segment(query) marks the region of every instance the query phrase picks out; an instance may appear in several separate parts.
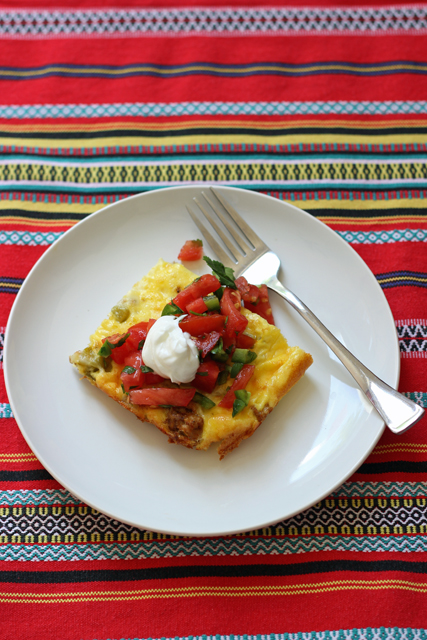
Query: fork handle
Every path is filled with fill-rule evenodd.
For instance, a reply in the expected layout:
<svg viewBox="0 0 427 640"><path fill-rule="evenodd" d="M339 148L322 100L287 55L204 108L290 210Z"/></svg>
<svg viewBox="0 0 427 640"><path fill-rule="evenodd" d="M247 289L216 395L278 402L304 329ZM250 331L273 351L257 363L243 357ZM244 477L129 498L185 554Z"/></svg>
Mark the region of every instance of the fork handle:
<svg viewBox="0 0 427 640"><path fill-rule="evenodd" d="M388 385L374 374L366 367L327 329L307 306L294 294L286 288L282 284L277 278L273 277L263 282L283 298L302 316L340 360L355 380L368 400L378 412L391 431L395 433L402 433L415 424L424 415L424 409Z"/></svg>

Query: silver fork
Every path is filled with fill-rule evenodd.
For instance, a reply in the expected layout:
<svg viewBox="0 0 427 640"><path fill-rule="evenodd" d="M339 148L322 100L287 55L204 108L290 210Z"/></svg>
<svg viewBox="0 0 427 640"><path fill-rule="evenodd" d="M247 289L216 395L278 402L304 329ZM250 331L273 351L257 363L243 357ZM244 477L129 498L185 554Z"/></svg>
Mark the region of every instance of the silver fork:
<svg viewBox="0 0 427 640"><path fill-rule="evenodd" d="M198 198L192 198L222 240L234 259L234 263L221 246L191 209L187 208L193 220L221 262L234 270L236 276L244 275L250 283L263 284L280 295L302 316L340 360L353 377L368 400L374 407L390 430L395 433L404 432L416 423L424 414L424 409L382 381L366 367L328 330L305 304L279 281L277 277L280 266L280 259L255 233L230 203L227 202L220 192L211 187L209 188L218 201L213 200L208 194L202 192L203 197L210 206L235 242L237 247L232 242L206 207ZM219 202L248 242L238 235L230 222L218 206Z"/></svg>

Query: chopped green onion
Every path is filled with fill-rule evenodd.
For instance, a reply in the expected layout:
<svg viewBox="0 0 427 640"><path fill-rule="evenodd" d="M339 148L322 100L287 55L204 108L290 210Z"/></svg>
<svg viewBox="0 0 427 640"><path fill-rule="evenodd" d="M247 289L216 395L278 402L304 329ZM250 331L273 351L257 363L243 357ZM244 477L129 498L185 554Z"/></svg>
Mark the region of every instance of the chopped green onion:
<svg viewBox="0 0 427 640"><path fill-rule="evenodd" d="M199 404L205 409L210 409L215 406L215 403L211 400L198 392L196 392L193 398L193 401Z"/></svg>
<svg viewBox="0 0 427 640"><path fill-rule="evenodd" d="M247 349L236 348L232 356L232 362L236 363L238 362L243 364L247 364L253 361L257 358L257 354L254 352Z"/></svg>
<svg viewBox="0 0 427 640"><path fill-rule="evenodd" d="M107 338L98 352L98 355L105 357L106 357L110 356L113 349L120 347L125 343L130 334L126 333L117 343L110 343Z"/></svg>
<svg viewBox="0 0 427 640"><path fill-rule="evenodd" d="M123 383L121 383L121 387L124 394L128 394L128 392L126 392L124 387Z"/></svg>
<svg viewBox="0 0 427 640"><path fill-rule="evenodd" d="M151 368L145 365L141 365L140 368L140 370L144 373L150 373L155 372Z"/></svg>
<svg viewBox="0 0 427 640"><path fill-rule="evenodd" d="M215 295L209 295L205 297L203 297L203 300L208 308L209 311L216 311L220 310L220 303L218 297Z"/></svg>
<svg viewBox="0 0 427 640"><path fill-rule="evenodd" d="M205 313L199 313L189 310L189 314L191 314L197 316L204 316L207 314Z"/></svg>
<svg viewBox="0 0 427 640"><path fill-rule="evenodd" d="M123 370L122 369L122 373L128 374L132 374L135 373L136 369L134 367L130 366L125 366Z"/></svg>
<svg viewBox="0 0 427 640"><path fill-rule="evenodd" d="M208 376L208 372L207 371L205 372L196 372L196 375L203 376Z"/></svg>
<svg viewBox="0 0 427 640"><path fill-rule="evenodd" d="M235 378L241 370L243 367L243 363L237 362L236 362L232 364L230 372L230 376L233 378Z"/></svg>
<svg viewBox="0 0 427 640"><path fill-rule="evenodd" d="M138 346L138 350L142 350L143 347L145 343L145 339L143 339L139 342Z"/></svg>
<svg viewBox="0 0 427 640"><path fill-rule="evenodd" d="M162 312L161 316L174 315L182 315L185 313L178 306L171 301L171 303L167 304L164 308Z"/></svg>

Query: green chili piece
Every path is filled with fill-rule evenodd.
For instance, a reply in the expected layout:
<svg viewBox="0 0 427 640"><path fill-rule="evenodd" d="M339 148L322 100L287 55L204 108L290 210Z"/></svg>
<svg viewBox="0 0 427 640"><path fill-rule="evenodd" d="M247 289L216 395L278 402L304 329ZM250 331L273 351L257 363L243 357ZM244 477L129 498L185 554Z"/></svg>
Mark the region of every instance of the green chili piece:
<svg viewBox="0 0 427 640"><path fill-rule="evenodd" d="M222 338L220 338L214 348L210 351L211 356L214 360L222 362L226 362L228 358L228 354L224 351Z"/></svg>
<svg viewBox="0 0 427 640"><path fill-rule="evenodd" d="M220 372L217 378L217 380L216 385L218 386L223 384L226 383L226 382L228 378L228 372L226 368L225 370L221 371Z"/></svg>
<svg viewBox="0 0 427 640"><path fill-rule="evenodd" d="M231 377L234 378L236 377L243 367L243 363L238 362L234 362L231 367L230 374Z"/></svg>
<svg viewBox="0 0 427 640"><path fill-rule="evenodd" d="M255 352L245 349L236 348L232 356L232 362L238 362L243 364L247 364L253 361L257 358L257 354Z"/></svg>
<svg viewBox="0 0 427 640"><path fill-rule="evenodd" d="M249 391L243 390L239 390L235 392L236 399L233 404L233 408L232 417L235 417L235 415L244 409L248 404L251 395Z"/></svg>
<svg viewBox="0 0 427 640"><path fill-rule="evenodd" d="M219 311L220 309L220 303L218 297L215 295L209 295L205 297L203 297L203 299L209 311Z"/></svg>
<svg viewBox="0 0 427 640"><path fill-rule="evenodd" d="M196 392L193 398L193 401L199 404L205 409L210 409L215 406L215 403L207 397L198 392Z"/></svg>

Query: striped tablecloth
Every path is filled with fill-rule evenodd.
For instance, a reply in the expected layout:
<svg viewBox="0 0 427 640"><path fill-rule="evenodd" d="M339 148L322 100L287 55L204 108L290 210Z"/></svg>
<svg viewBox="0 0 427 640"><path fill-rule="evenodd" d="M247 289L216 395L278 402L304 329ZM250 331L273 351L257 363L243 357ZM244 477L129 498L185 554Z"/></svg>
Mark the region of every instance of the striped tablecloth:
<svg viewBox="0 0 427 640"><path fill-rule="evenodd" d="M427 402L427 215L427 5L355 5L347 0L333 9L324 1L260 6L256 1L177 3L156 9L146 1L131 0L122 7L97 0L57 6L52 0L21 2L0 8L0 321L3 340L11 305L30 268L62 233L99 208L145 190L192 183L236 185L289 201L331 226L367 262L387 296L397 327L401 353L401 391L425 406ZM222 638L393 640L427 638L427 612L427 449L426 418L400 438L386 433L359 471L331 496L303 513L269 528L221 538L177 538L139 530L110 519L80 503L48 475L27 446L14 420L1 376L0 501L0 639ZM22 366L34 366L44 352L35 335L34 351Z"/></svg>

